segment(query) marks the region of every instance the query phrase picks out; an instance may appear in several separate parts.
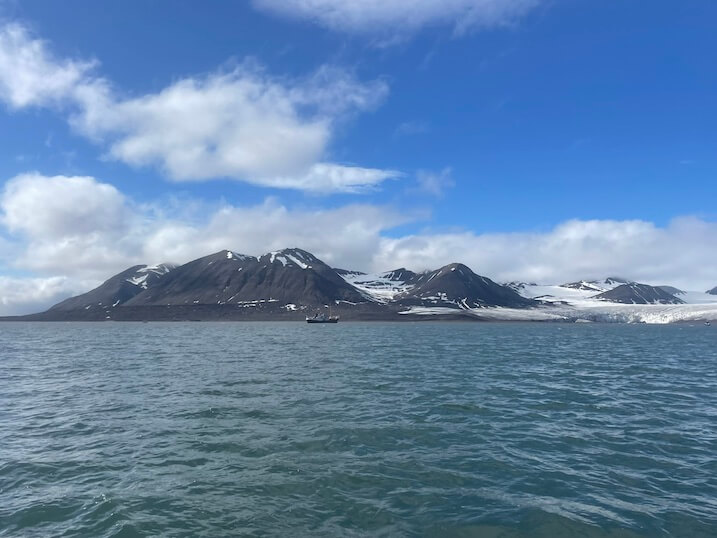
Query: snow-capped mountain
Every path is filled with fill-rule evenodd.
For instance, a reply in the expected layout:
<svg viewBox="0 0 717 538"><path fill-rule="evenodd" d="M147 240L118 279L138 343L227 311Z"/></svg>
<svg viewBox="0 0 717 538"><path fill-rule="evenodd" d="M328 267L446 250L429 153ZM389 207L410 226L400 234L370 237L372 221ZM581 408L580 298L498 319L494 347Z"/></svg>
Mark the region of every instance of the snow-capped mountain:
<svg viewBox="0 0 717 538"><path fill-rule="evenodd" d="M496 283L486 277L475 274L471 269L461 263L453 263L434 271L417 275L410 281L411 287L393 298L402 305L421 306L458 307L464 309L471 309L487 307L497 307L525 308L537 305L534 301L521 296L513 289Z"/></svg>
<svg viewBox="0 0 717 538"><path fill-rule="evenodd" d="M437 270L418 273L402 268L370 275L356 270L334 269L309 252L293 247L267 253L257 257L226 250L181 265L135 266L109 279L95 290L63 301L44 313L27 317L31 319L101 320L111 319L302 319L305 310L331 307L345 319L415 319L419 317L440 319L457 317L490 320L610 321L663 323L680 321L717 319L717 289L706 292L689 292L666 286L652 286L614 277L572 282L560 285L542 285L516 281L503 286L459 263L449 264Z"/></svg>
<svg viewBox="0 0 717 538"><path fill-rule="evenodd" d="M358 290L351 286L331 268L313 255L300 249L284 249L256 257L239 254L226 250L195 260L177 268L166 279L130 300L126 306L177 305L199 304L204 305L254 305L262 303L321 305L336 301L357 302L366 301Z"/></svg>
<svg viewBox="0 0 717 538"><path fill-rule="evenodd" d="M369 274L356 271L342 271L341 276L350 284L362 292L367 299L382 303L387 303L394 300L396 296L409 290L413 287L417 274L404 268L394 270L383 273Z"/></svg>
<svg viewBox="0 0 717 538"><path fill-rule="evenodd" d="M623 284L595 296L598 299L615 303L628 304L682 304L685 302L680 299L658 287L633 282L631 283Z"/></svg>
<svg viewBox="0 0 717 538"><path fill-rule="evenodd" d="M561 287L599 293L605 292L624 284L628 284L630 281L617 277L609 277L601 280L584 280L570 283L562 284Z"/></svg>
<svg viewBox="0 0 717 538"><path fill-rule="evenodd" d="M97 288L86 293L66 300L53 306L50 310L59 310L68 311L93 308L115 307L125 303L155 284L165 275L177 267L172 264L165 263L153 266L141 265L132 267L110 278Z"/></svg>
<svg viewBox="0 0 717 538"><path fill-rule="evenodd" d="M614 296L610 292L628 284L618 284L615 279L581 281L583 282L613 286L608 290L597 294L592 286L539 285L525 287L519 291L524 296L537 300L542 304L541 308L530 313L532 318L520 312L510 312L510 319L546 319L536 317L538 313L556 315L554 319L614 322L667 323L681 321L706 320L717 320L717 297L701 292L684 291L679 297L671 296L663 297L666 301L646 302L644 287L642 291L644 302L636 299L632 294L625 296L625 302L620 302L621 297ZM652 289L665 292L656 287L647 286ZM641 284L632 283L640 290ZM598 298L603 294L608 294L607 297Z"/></svg>

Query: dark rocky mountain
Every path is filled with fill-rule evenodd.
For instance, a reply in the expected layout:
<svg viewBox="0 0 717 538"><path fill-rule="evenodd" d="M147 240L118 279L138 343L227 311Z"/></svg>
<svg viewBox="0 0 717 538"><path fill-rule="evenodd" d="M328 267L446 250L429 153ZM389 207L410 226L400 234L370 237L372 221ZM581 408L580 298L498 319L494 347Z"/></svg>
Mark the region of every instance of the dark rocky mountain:
<svg viewBox="0 0 717 538"><path fill-rule="evenodd" d="M264 255L258 258L244 255L225 250L190 262L178 268L160 282L127 302L127 306L180 305L200 304L205 305L222 305L226 304L247 305L266 303L315 305L323 305L337 301L360 302L366 300L355 288L351 286L331 268L313 255L300 249L286 249Z"/></svg>
<svg viewBox="0 0 717 538"><path fill-rule="evenodd" d="M595 298L607 301L626 304L682 304L685 302L660 288L634 282L620 285L611 290L602 293L595 296Z"/></svg>
<svg viewBox="0 0 717 538"><path fill-rule="evenodd" d="M418 274L405 268L400 268L381 274L381 277L387 280L395 282L402 282L407 284L415 281L418 276Z"/></svg>
<svg viewBox="0 0 717 538"><path fill-rule="evenodd" d="M398 295L395 300L403 305L414 306L444 306L466 308L478 308L488 306L497 306L519 308L531 307L537 305L535 301L523 297L514 290L508 287L500 285L485 277L476 274L468 267L459 263L453 263L443 267L438 270L416 275L411 289Z"/></svg>
<svg viewBox="0 0 717 538"><path fill-rule="evenodd" d="M327 306L345 319L424 319L430 309L417 310L410 307L446 307L454 311L441 311L442 319L481 318L476 309L488 307L530 308L548 304L555 306L557 302L522 296L519 292L532 286L518 281L503 286L475 273L465 265L454 263L437 270L418 273L402 268L376 274L332 268L307 251L294 248L273 252L256 257L225 250L190 262L175 268L167 264L154 267L136 266L112 277L95 290L59 303L46 312L30 316L24 319L65 320L249 320L302 319L305 314ZM684 302L670 292L676 288L648 286L611 277L603 280L577 282L564 285L593 291L592 297L608 302L632 304L679 304Z"/></svg>
<svg viewBox="0 0 717 538"><path fill-rule="evenodd" d="M141 293L153 286L163 277L176 267L171 264L161 264L156 266L139 265L130 268L110 278L97 288L81 295L67 299L53 306L50 310L61 311L70 311L94 308L112 308L124 304Z"/></svg>
<svg viewBox="0 0 717 538"><path fill-rule="evenodd" d="M686 292L682 290L672 286L663 285L661 286L656 286L660 289L670 294L675 296L680 295L684 295Z"/></svg>
<svg viewBox="0 0 717 538"><path fill-rule="evenodd" d="M717 295L717 287L716 287L712 289L707 291L706 293L709 294L713 295Z"/></svg>

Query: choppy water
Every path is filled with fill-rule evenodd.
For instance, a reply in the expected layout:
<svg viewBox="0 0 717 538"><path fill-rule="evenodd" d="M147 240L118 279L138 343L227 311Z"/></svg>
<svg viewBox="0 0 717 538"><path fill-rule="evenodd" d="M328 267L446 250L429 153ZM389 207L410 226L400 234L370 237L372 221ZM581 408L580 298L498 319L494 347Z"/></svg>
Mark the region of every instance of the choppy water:
<svg viewBox="0 0 717 538"><path fill-rule="evenodd" d="M252 323L118 324L0 324L0 536L455 536L459 537L576 536L717 536L717 330L711 327L523 324L345 323L334 325Z"/></svg>

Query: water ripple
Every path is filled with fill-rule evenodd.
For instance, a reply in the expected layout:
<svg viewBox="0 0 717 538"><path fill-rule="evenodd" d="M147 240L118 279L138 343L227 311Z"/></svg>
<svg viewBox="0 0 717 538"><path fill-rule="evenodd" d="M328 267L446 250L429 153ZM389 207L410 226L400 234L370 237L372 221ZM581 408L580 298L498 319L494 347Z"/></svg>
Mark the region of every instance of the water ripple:
<svg viewBox="0 0 717 538"><path fill-rule="evenodd" d="M717 536L717 331L708 327L520 324L346 323L331 327L281 323L59 324L2 324L0 336L0 536L128 537L133 536L453 536L457 537L588 536Z"/></svg>

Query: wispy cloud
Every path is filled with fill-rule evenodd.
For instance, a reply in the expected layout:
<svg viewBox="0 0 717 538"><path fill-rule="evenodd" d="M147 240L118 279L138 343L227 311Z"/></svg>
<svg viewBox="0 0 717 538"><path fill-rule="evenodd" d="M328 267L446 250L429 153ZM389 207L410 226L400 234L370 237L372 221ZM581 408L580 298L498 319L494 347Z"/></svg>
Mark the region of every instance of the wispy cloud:
<svg viewBox="0 0 717 538"><path fill-rule="evenodd" d="M476 28L501 26L511 23L528 12L539 4L541 0L363 0L359 1L341 0L253 0L254 5L262 10L284 16L310 21L333 30L381 37L383 43L390 37L391 41L396 41L406 37L425 27L440 25L452 27L455 33L459 34Z"/></svg>
<svg viewBox="0 0 717 538"><path fill-rule="evenodd" d="M430 132L430 127L428 123L424 121L417 120L401 122L396 128L394 134L396 136L410 136L424 134Z"/></svg>
<svg viewBox="0 0 717 538"><path fill-rule="evenodd" d="M452 169L448 167L438 172L423 170L418 171L416 175L417 187L414 191L421 193L430 195L436 197L442 197L447 189L452 188L455 184L452 174Z"/></svg>

